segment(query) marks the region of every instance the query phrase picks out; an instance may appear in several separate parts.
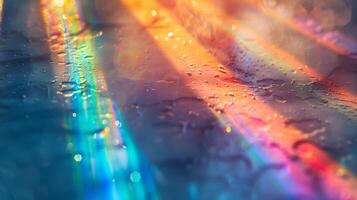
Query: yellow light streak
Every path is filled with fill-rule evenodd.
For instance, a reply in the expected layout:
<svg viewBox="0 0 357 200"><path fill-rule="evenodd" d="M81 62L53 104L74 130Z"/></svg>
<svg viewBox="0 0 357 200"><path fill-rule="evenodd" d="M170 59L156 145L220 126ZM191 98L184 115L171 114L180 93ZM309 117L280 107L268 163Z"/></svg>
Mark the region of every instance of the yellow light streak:
<svg viewBox="0 0 357 200"><path fill-rule="evenodd" d="M253 96L248 86L234 81L234 77L229 69L225 69L225 73L220 73L219 79L215 78L217 74L217 70L221 69L222 64L205 50L175 19L163 6L153 1L142 1L123 0L121 1L145 28L153 20L147 17L152 10L157 10L163 21L164 25L162 29L148 28L146 30L155 40L157 45L172 64L180 75L184 77L189 68L187 65L183 64L180 58L185 57L185 63L200 63L204 62L204 78L194 73L186 84L200 97L208 101L206 97L213 94L219 97L223 97L234 89L236 96L234 105L227 108L224 115L220 115L212 109L212 111L223 123L227 122L237 129L242 130L242 124L248 124L251 131L241 133L248 137L252 137L251 133L266 138L266 140L275 142L279 144L288 151L292 151L291 148L296 141L305 139L304 133L295 127L288 127L284 125L285 118L277 113L273 109L266 105L263 99ZM327 154L316 147L310 146L306 154L302 154L302 162L306 165L324 174L328 189L338 191L352 198L357 198L357 182L355 178L348 181L342 179L335 173L343 168L344 174L354 177L354 175L336 162ZM237 117L242 113L250 113L250 115L257 116L267 119L269 126L262 127L257 125L248 117L241 115L239 121ZM225 105L230 101L226 98L221 98L221 104ZM170 38L166 36L168 32L174 33L174 37ZM207 7L198 4L197 8L203 8L207 9ZM192 71L199 71L198 67ZM230 132L230 127L227 131Z"/></svg>

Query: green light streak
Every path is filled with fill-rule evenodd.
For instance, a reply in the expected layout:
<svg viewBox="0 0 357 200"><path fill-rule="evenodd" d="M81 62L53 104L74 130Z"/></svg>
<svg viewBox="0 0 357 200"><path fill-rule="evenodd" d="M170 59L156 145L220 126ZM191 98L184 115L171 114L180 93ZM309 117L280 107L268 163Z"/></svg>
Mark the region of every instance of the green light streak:
<svg viewBox="0 0 357 200"><path fill-rule="evenodd" d="M59 37L64 40L63 48L65 55L65 62L68 69L68 75L66 83L62 83L62 94L67 98L68 104L68 108L73 111L65 120L65 126L69 131L68 139L73 155L73 163L75 171L75 178L80 195L85 199L129 199L147 199L148 195L152 199L158 199L153 185L153 181L150 173L146 169L146 165L139 153L129 131L124 122L118 109L110 98L106 91L106 83L96 60L95 41L95 35L88 30L79 36L71 36L71 34L79 30L83 27L76 7L72 1L65 1L62 7L55 7L51 1L42 0L48 5L45 8L50 16L43 16L48 18L47 28L49 33L59 31Z"/></svg>

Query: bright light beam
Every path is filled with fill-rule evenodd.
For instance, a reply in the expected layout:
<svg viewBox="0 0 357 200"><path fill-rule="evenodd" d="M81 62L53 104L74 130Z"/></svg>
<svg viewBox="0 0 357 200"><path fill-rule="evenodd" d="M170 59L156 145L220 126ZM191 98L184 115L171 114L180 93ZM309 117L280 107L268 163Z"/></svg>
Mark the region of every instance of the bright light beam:
<svg viewBox="0 0 357 200"><path fill-rule="evenodd" d="M171 62L179 74L185 77L185 72L189 69L182 62L180 58L185 57L186 63L205 63L204 73L204 79L197 74L193 74L187 83L197 95L208 101L206 97L213 94L220 98L220 104L225 105L225 115L219 115L213 108L212 111L224 124L232 124L233 129L237 129L242 133L244 138L250 142L257 138L263 138L267 143L274 142L279 144L288 151L292 151L291 148L296 141L305 139L304 134L299 129L292 127L288 127L284 125L285 118L278 114L268 106L258 97L253 96L255 100L252 101L252 95L249 87L235 82L225 81L223 84L222 80L230 80L234 79L232 72L227 69L221 74L219 79L215 78L218 69L222 70L220 66L223 66L201 46L191 35L180 26L164 7L153 1L143 1L121 0L142 25L150 24L152 20L148 16L152 10L158 11L160 17L164 19L164 28L160 29L150 28L146 29L152 37L156 39L157 45ZM351 199L356 199L357 195L356 191L357 185L354 175L345 168L337 163L324 152L314 146L309 146L301 155L302 163L319 174L324 174L327 191L335 192ZM251 115L263 118L267 120L269 125L263 127L250 119L247 115ZM225 94L232 92L234 90L235 97L234 105L226 106L231 100L227 98ZM344 171L344 174L352 178L346 181L336 174L339 171ZM264 148L264 155L269 155L269 150ZM198 7L207 8L203 6L196 6ZM231 128L227 128L229 133ZM295 182L299 179L290 181ZM241 113L250 113L246 115Z"/></svg>
<svg viewBox="0 0 357 200"><path fill-rule="evenodd" d="M119 109L105 93L107 89L104 76L101 71L95 50L95 38L101 35L87 31L77 36L71 36L83 28L83 24L81 20L75 3L71 1L59 1L43 0L41 2L44 6L42 12L45 21L51 52L51 57L55 64L54 66L57 78L60 82L58 94L68 102L68 109L74 110L65 120L64 126L68 131L68 148L73 154L73 162L76 173L77 191L86 199L111 199L116 200L145 199L149 194L153 199L157 199L154 186L150 172L139 153L129 131L122 118ZM91 187L93 183L98 186L94 192Z"/></svg>

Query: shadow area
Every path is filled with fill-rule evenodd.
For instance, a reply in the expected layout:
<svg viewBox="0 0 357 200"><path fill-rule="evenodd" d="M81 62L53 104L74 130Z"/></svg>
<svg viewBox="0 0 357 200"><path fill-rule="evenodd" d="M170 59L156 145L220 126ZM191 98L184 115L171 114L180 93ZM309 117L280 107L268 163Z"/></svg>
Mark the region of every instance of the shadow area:
<svg viewBox="0 0 357 200"><path fill-rule="evenodd" d="M101 37L96 39L98 57L108 85L108 92L117 103L139 147L149 162L162 199L297 199L333 199L327 197L319 179L308 173L302 175L307 183L284 191L280 189L265 191L262 186L268 184L282 173L285 165L299 165L299 163L291 160L272 161L269 157L255 157L249 152L272 147L262 143L244 145L243 137L232 134L224 134L225 130L205 100L191 90L186 76L177 71L147 29L158 28L167 31L164 27L141 24L133 15L120 1L104 0L87 1L84 7L85 19L92 31L102 33ZM245 61L241 56L246 50L224 31L214 26L215 32L206 38L203 32L192 34L196 40L223 64L236 73L235 77L242 83L246 84L262 99L270 106L286 117L286 126L295 126L308 134L323 127L327 127L325 135L329 141L320 141L321 134L313 135L309 141L320 147L339 160L353 145L335 149L335 138L343 139L342 144L356 130L355 124L345 116L327 107L323 99L310 95L317 85L298 86L278 72L268 67L256 73L254 68L247 69L247 65L262 68L266 65L253 55L244 55ZM169 9L187 31L192 33L200 28L188 26L187 19L198 20L201 19L180 14L180 8L175 7L174 1L163 1L163 5ZM143 3L137 2L138 9L142 9ZM346 134L337 135L336 131L342 131ZM194 21L198 26L202 21ZM283 154L279 150L276 154Z"/></svg>

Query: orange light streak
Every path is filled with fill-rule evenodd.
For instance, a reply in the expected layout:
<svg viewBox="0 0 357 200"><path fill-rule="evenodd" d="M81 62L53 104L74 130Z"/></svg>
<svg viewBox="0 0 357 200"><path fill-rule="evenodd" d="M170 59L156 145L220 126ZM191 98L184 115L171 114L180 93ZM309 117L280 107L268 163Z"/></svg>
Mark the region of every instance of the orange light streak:
<svg viewBox="0 0 357 200"><path fill-rule="evenodd" d="M206 17L216 24L220 24L218 23L224 20L227 25L226 27L230 28L234 26L236 28L234 30L230 30L233 35L237 33L243 35L244 37L252 39L254 44L255 44L269 52L271 56L276 58L282 62L288 64L283 67L287 67L291 70L294 70L301 75L303 75L299 77L306 76L313 82L316 82L320 84L335 97L343 101L348 105L354 108L357 108L357 96L344 88L336 85L333 81L327 79L321 74L312 67L307 65L271 43L265 40L256 33L243 24L243 22L237 19L233 19L232 17L228 16L220 10L217 9L212 5L201 0L197 0L194 4L199 4L199 6L195 6L196 10L203 13L207 9L224 19L217 22L217 19ZM239 41L236 42L240 43Z"/></svg>
<svg viewBox="0 0 357 200"><path fill-rule="evenodd" d="M242 123L246 124L251 128L252 132L241 132L246 137L263 137L268 141L277 143L290 152L294 151L291 148L296 141L305 139L303 132L296 128L292 127L288 127L284 125L285 118L277 114L275 110L266 105L263 100L257 97L245 94L251 94L250 88L243 84L228 80L233 80L232 71L225 69L226 73L222 73L217 79L217 68L222 65L216 58L211 55L182 27L178 23L163 6L153 1L141 1L121 0L142 25L150 24L151 20L149 17L152 10L156 10L166 23L163 29L148 28L147 31L152 37L156 39L157 45L171 62L179 74L183 76L189 67L182 63L182 57L185 56L185 63L204 63L205 68L202 76L194 74L190 77L187 83L198 96L208 101L206 97L213 94L221 98L221 104L227 105L229 99L224 95L234 90L236 95L234 105L226 106L225 115L219 115L212 108L212 112L223 122L227 120L235 128L239 128ZM324 152L315 146L305 147L305 153L301 153L301 162L306 166L322 174L325 178L325 183L328 190L333 191L337 191L350 199L357 199L357 182L355 178L346 181L335 174L339 171L343 170L346 175L353 177L353 174L337 163ZM264 126L256 124L246 115L241 113L249 113L249 115L262 117L268 121L270 125ZM237 122L237 115L241 115L242 120ZM286 55L278 50L270 49L278 52L282 56ZM301 63L292 58L289 58L292 62ZM168 37L169 32L173 33L174 37ZM305 70L310 70L306 66Z"/></svg>
<svg viewBox="0 0 357 200"><path fill-rule="evenodd" d="M5 0L0 0L0 25L2 25L3 11L3 6L4 2L3 1Z"/></svg>

